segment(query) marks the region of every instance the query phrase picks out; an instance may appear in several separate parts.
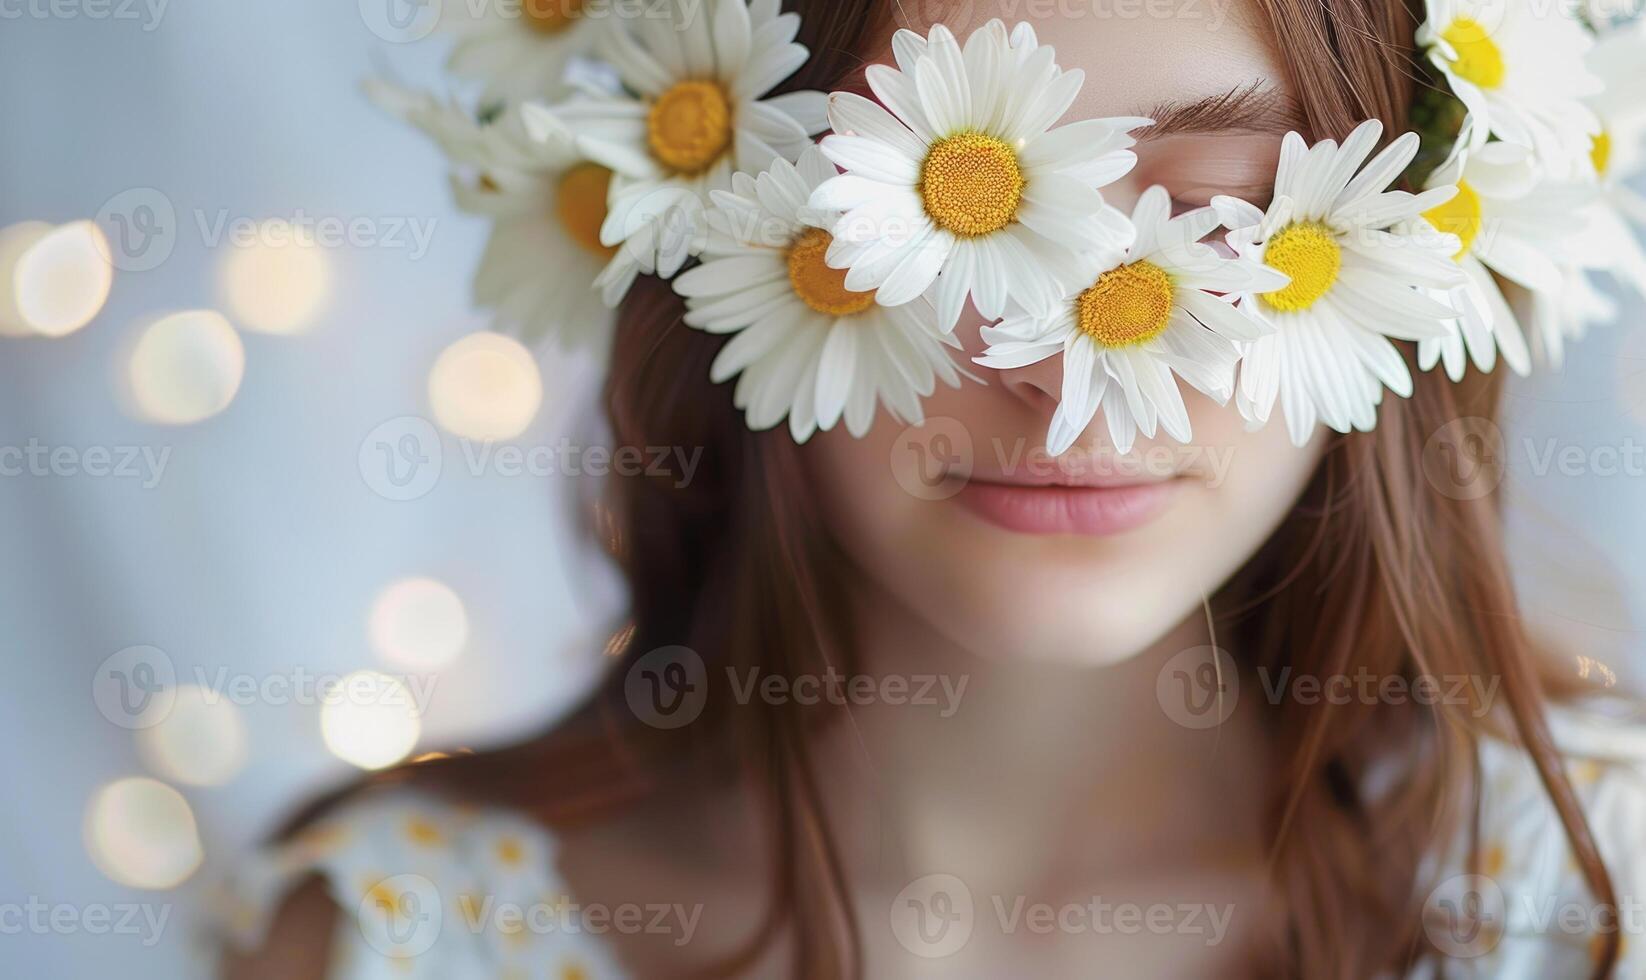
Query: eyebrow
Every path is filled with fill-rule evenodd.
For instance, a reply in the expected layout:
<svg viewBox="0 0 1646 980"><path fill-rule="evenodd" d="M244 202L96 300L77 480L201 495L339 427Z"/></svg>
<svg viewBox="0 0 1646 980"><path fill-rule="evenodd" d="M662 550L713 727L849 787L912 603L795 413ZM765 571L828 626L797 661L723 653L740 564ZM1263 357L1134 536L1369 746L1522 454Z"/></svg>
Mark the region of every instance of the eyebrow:
<svg viewBox="0 0 1646 980"><path fill-rule="evenodd" d="M1304 129L1305 121L1300 105L1293 99L1260 80L1191 102L1171 101L1158 103L1138 114L1155 120L1155 125L1136 131L1140 141L1175 134L1195 133L1204 134L1240 132L1283 134L1288 131Z"/></svg>

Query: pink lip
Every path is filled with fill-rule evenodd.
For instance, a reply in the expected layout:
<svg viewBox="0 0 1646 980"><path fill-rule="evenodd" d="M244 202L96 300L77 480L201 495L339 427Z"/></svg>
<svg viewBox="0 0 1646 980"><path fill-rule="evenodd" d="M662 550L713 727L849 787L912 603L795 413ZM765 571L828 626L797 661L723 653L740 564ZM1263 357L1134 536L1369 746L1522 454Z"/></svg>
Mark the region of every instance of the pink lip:
<svg viewBox="0 0 1646 980"><path fill-rule="evenodd" d="M1029 485L986 482L973 479L953 498L981 519L1009 531L1032 534L1073 534L1093 536L1117 535L1148 524L1166 510L1180 483L1174 480L1101 486Z"/></svg>

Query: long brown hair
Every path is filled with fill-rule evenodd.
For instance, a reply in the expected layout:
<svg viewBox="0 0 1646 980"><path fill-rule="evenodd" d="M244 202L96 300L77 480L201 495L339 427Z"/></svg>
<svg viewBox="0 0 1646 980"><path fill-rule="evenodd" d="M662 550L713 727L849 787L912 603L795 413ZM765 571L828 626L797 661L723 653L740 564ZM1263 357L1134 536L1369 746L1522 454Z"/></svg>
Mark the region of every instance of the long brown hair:
<svg viewBox="0 0 1646 980"><path fill-rule="evenodd" d="M1503 706L1478 723L1462 704L1277 705L1268 720L1281 791L1270 807L1272 868L1288 909L1283 937L1262 972L1286 976L1358 978L1407 967L1436 952L1425 943L1420 917L1421 861L1478 819L1477 743L1488 732L1520 744L1534 762L1597 903L1616 907L1612 886L1544 721L1542 663L1521 627L1506 564L1496 499L1458 499L1433 491L1421 468L1430 435L1457 418L1495 416L1501 382L1475 375L1462 385L1415 371L1415 396L1385 401L1375 432L1335 437L1318 472L1288 520L1213 603L1219 632L1246 663L1316 675L1478 676L1499 683ZM422 762L373 780L424 786L467 800L507 806L553 824L596 819L629 801L705 779L740 779L760 796L768 816L772 885L767 917L748 949L722 972L743 970L782 934L792 942L795 976L857 976L864 971L849 889L822 806L820 780L807 748L814 719L789 706L755 703L705 715L687 728L667 732L638 723L624 696L629 667L648 651L683 643L714 666L796 675L851 668L851 624L841 590L826 570L844 567L806 484L800 451L784 432L748 432L725 387L707 381L720 338L683 327L680 306L665 283L644 279L623 306L604 397L617 445L706 447L700 472L685 488L644 476L614 479L592 524L627 576L630 623L613 644L609 679L574 717L535 739L505 749ZM1259 0L1314 138L1343 137L1360 119L1377 118L1398 134L1422 79L1413 54L1414 16L1399 0ZM869 44L884 38L896 9L885 0L789 0L813 57L785 87L832 90L854 80ZM1371 796L1369 773L1394 762L1403 774L1395 789ZM1598 953L1595 976L1610 975L1619 950L1615 930Z"/></svg>

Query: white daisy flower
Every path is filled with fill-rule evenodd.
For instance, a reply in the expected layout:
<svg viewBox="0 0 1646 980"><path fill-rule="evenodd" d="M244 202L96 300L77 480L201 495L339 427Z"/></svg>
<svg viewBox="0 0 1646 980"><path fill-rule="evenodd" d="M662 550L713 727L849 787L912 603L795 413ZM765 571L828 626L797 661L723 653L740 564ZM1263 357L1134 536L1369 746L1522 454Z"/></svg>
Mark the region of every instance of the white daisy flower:
<svg viewBox="0 0 1646 980"><path fill-rule="evenodd" d="M1595 286L1587 272L1578 266L1564 266L1561 270L1562 281L1558 289L1534 294L1531 299L1534 349L1544 362L1557 371L1562 369L1566 342L1582 340L1593 325L1615 323L1619 313L1619 304Z"/></svg>
<svg viewBox="0 0 1646 980"><path fill-rule="evenodd" d="M1044 311L1061 298L1070 255L1099 248L1125 248L1131 228L1122 214L1106 204L1097 189L1125 175L1136 163L1128 130L1150 123L1136 118L1091 119L1052 130L1079 92L1084 73L1058 69L1051 47L1038 45L1032 29L1021 24L1011 36L997 19L972 34L963 49L948 28L935 26L927 38L900 30L892 42L898 67L869 66L866 79L880 104L849 93L831 93L828 112L834 133L823 141L824 151L847 172L820 189L812 204L847 212L835 230L829 264L849 269L848 288L878 291L878 302L893 307L930 293L944 330L952 330L969 296L986 318L1003 316L1008 294L1027 309Z"/></svg>
<svg viewBox="0 0 1646 980"><path fill-rule="evenodd" d="M816 146L802 153L797 166L780 159L757 177L735 173L732 192L716 191L703 263L673 280L674 290L687 299L687 324L709 332L735 334L714 360L710 377L718 383L740 374L733 398L752 429L764 430L786 418L797 443L844 420L848 432L859 437L869 430L878 400L895 419L913 424L922 420L921 398L931 394L938 379L957 386L960 376L947 349L959 344L936 328L924 302L892 308L875 303L873 294L847 289L844 272L830 268L825 261L837 213L812 209L807 202L815 189L839 173Z"/></svg>
<svg viewBox="0 0 1646 980"><path fill-rule="evenodd" d="M1631 188L1627 182L1646 171L1646 55L1646 18L1616 29L1602 36L1589 53L1588 65L1605 86L1603 91L1587 100L1601 125L1590 146L1590 163L1608 200L1634 224L1646 226L1646 198Z"/></svg>
<svg viewBox="0 0 1646 980"><path fill-rule="evenodd" d="M765 97L807 61L807 48L794 42L800 25L798 14L779 14L779 0L704 0L700 10L634 21L634 32L611 30L601 35L599 52L616 70L630 95L582 100L561 106L526 105L528 126L539 139L571 139L584 154L615 172L609 214L601 229L601 243L632 253L644 271L671 278L701 246L703 213L711 191L731 189L733 172L759 173L775 159L794 160L826 126L824 94L808 91Z"/></svg>
<svg viewBox="0 0 1646 980"><path fill-rule="evenodd" d="M540 142L529 139L518 114L501 111L483 121L458 104L372 80L366 90L375 103L426 132L460 171L452 174L453 191L460 207L494 219L492 232L476 274L473 297L479 306L493 310L497 328L518 335L528 344L553 335L565 346L603 349L615 319L611 311L638 277L639 265L629 254L602 244L597 233L605 217L610 171L582 157L568 141Z"/></svg>
<svg viewBox="0 0 1646 980"><path fill-rule="evenodd" d="M591 53L601 32L620 28L612 23L612 10L584 10L595 5L581 0L520 0L516 2L446 3L441 11L440 27L457 35L447 66L453 73L485 82L484 100L559 99L568 92L567 70L573 59Z"/></svg>
<svg viewBox="0 0 1646 980"><path fill-rule="evenodd" d="M1419 289L1449 290L1464 279L1452 257L1461 244L1452 236L1432 231L1414 236L1391 230L1451 198L1454 187L1435 188L1418 194L1384 190L1403 173L1419 148L1416 134L1406 133L1361 167L1381 136L1382 124L1372 119L1359 125L1340 147L1330 139L1308 147L1296 132L1284 137L1273 200L1266 213L1240 200L1218 196L1212 203L1232 231L1227 242L1239 254L1262 261L1291 277L1284 289L1241 295L1241 306L1276 329L1248 345L1242 358L1236 404L1252 424L1266 424L1278 397L1294 443L1305 445L1319 421L1340 432L1373 428L1384 387L1406 398L1412 392L1411 374L1391 338L1418 341L1450 335L1458 312Z"/></svg>
<svg viewBox="0 0 1646 980"><path fill-rule="evenodd" d="M1285 287L1288 277L1249 258L1226 258L1201 240L1221 223L1213 209L1203 208L1172 218L1169 194L1158 185L1143 193L1131 217L1137 236L1128 251L1096 254L1083 260L1082 286L1067 294L1047 315L1017 314L981 332L989 347L976 363L1001 370L1022 367L1062 353L1064 372L1062 394L1048 433L1047 450L1055 455L1068 451L1102 406L1115 449L1129 453L1139 431L1152 438L1158 426L1183 443L1191 438L1190 420L1173 372L1201 391L1225 403L1232 392L1240 342L1254 341L1270 329L1215 294L1260 292Z"/></svg>
<svg viewBox="0 0 1646 980"><path fill-rule="evenodd" d="M1582 210L1594 193L1578 185L1544 180L1530 148L1496 140L1472 152L1461 148L1429 177L1428 187L1456 186L1454 197L1422 215L1433 228L1456 237L1460 244L1454 256L1467 280L1450 291L1449 302L1459 310L1458 330L1449 336L1419 342L1419 366L1426 371L1442 361L1451 380L1460 380L1466 367L1465 352L1481 372L1493 371L1499 351L1514 372L1525 377L1532 367L1527 341L1494 276L1493 272L1535 293L1560 289L1563 277L1559 265L1584 227Z"/></svg>
<svg viewBox="0 0 1646 980"><path fill-rule="evenodd" d="M1586 269L1606 273L1639 296L1646 297L1646 256L1637 237L1637 230L1646 226L1646 199L1630 185L1646 168L1646 61L1646 21L1636 21L1604 34L1589 54L1589 66L1604 83L1604 92L1587 100L1602 124L1591 144L1588 159L1596 190L1593 199L1583 211L1586 227L1575 239L1563 272L1564 289L1534 296L1539 345L1553 365L1559 366L1564 340L1580 338L1591 324L1602 318L1594 284L1583 281Z"/></svg>
<svg viewBox="0 0 1646 980"><path fill-rule="evenodd" d="M1477 150L1491 136L1532 148L1551 175L1565 175L1579 172L1582 152L1600 125L1582 100L1600 92L1600 82L1584 63L1592 42L1586 30L1558 4L1540 6L1520 0L1427 0L1427 16L1415 38L1469 112L1468 141Z"/></svg>

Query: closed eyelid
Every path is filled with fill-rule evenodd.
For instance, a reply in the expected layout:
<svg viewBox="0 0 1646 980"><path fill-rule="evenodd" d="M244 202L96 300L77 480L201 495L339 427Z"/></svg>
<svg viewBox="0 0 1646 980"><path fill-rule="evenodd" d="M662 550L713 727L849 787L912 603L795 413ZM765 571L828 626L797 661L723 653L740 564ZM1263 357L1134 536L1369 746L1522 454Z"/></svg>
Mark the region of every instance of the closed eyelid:
<svg viewBox="0 0 1646 980"><path fill-rule="evenodd" d="M1171 193L1174 209L1180 207L1185 211L1209 205L1213 197L1224 196L1237 198L1260 208L1266 208L1273 197L1273 182L1241 186L1216 186L1202 185L1190 187L1167 187Z"/></svg>

